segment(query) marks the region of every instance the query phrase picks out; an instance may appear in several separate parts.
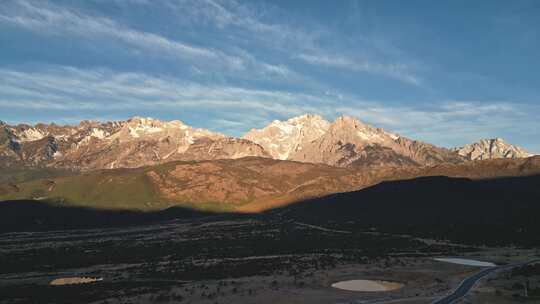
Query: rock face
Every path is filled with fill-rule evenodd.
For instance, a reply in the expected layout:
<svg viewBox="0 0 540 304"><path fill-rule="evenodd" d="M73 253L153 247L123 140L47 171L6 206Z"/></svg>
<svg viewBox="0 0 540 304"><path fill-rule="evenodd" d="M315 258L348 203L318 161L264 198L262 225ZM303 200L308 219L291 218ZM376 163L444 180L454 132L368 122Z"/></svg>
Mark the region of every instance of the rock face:
<svg viewBox="0 0 540 304"><path fill-rule="evenodd" d="M275 121L264 129L251 131L244 137L272 150L275 158L314 163L322 163L339 167L355 166L370 167L384 165L432 165L444 162L450 162L454 163L464 161L462 157L449 150L424 143L407 139L379 128L375 128L361 122L354 118L346 116L339 117L334 123L325 122L321 117L312 115L305 115L283 122ZM310 127L314 125L318 128ZM311 131L307 132L308 127Z"/></svg>
<svg viewBox="0 0 540 304"><path fill-rule="evenodd" d="M300 150L310 142L319 138L329 130L330 123L317 115L308 114L296 117L284 121L276 120L266 127L259 130L253 129L246 134L244 138L259 144L275 159L285 160L290 159L295 152Z"/></svg>
<svg viewBox="0 0 540 304"><path fill-rule="evenodd" d="M475 143L469 144L459 148L454 149L458 154L470 160L479 160L503 158L524 158L533 156L533 155L520 147L505 143L503 139L499 138L494 139L483 139Z"/></svg>
<svg viewBox="0 0 540 304"><path fill-rule="evenodd" d="M10 126L4 124L0 125L0 166L19 164L30 166L52 166L86 170L93 169L130 168L156 164L176 160L199 160L225 158L236 158L248 156L269 156L262 147L250 141L231 138L221 134L191 127L180 121L165 122L149 118L135 117L126 121L101 123L84 121L77 126L63 126L39 124L35 126L24 125Z"/></svg>
<svg viewBox="0 0 540 304"><path fill-rule="evenodd" d="M317 163L340 167L352 167L358 169L371 169L379 167L390 167L432 166L445 163L459 163L469 160L479 160L497 158L515 158L532 156L521 148L504 143L501 139L485 140L457 149L450 150L407 138L364 123L353 117L341 116L331 123L317 115L307 114L284 121L274 121L263 129L252 129L242 138L236 138L189 126L180 121L162 121L149 118L135 117L126 121L100 122L84 121L75 126L60 126L53 124L38 124L34 126L22 124L13 127L0 121L0 167L23 166L65 168L79 170L130 168L152 165L173 161L194 161L224 159L234 159L253 156L310 163Z"/></svg>
<svg viewBox="0 0 540 304"><path fill-rule="evenodd" d="M20 162L17 153L20 149L20 145L15 141L15 137L12 131L4 122L0 121L0 167L12 166L20 164Z"/></svg>

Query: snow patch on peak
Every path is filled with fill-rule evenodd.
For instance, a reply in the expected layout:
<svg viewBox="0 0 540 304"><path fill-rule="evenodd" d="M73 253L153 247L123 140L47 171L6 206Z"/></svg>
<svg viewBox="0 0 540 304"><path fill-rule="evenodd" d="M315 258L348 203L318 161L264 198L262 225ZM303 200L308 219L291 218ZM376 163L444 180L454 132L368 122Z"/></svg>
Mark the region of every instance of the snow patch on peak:
<svg viewBox="0 0 540 304"><path fill-rule="evenodd" d="M33 128L28 128L21 132L18 136L21 142L23 142L39 140L47 136L48 134L37 129Z"/></svg>
<svg viewBox="0 0 540 304"><path fill-rule="evenodd" d="M92 131L89 136L92 137L98 138L99 139L103 139L109 135L108 132L105 131L97 128L93 128Z"/></svg>
<svg viewBox="0 0 540 304"><path fill-rule="evenodd" d="M140 137L138 133L137 134L136 130L131 127L128 127L129 133L130 136L134 138L138 138Z"/></svg>
<svg viewBox="0 0 540 304"><path fill-rule="evenodd" d="M181 121L179 120L174 120L166 123L168 127L174 128L178 128L184 130L188 129L189 127Z"/></svg>
<svg viewBox="0 0 540 304"><path fill-rule="evenodd" d="M146 133L156 133L165 131L171 129L189 130L191 127L185 124L181 120L166 121L162 121L148 117L144 118L136 116L132 118L127 122L129 126L139 133L139 135Z"/></svg>
<svg viewBox="0 0 540 304"><path fill-rule="evenodd" d="M272 122L271 126L276 128L280 130L282 132L288 135L289 134L291 134L295 129L295 125L289 124L287 122L275 121L273 122Z"/></svg>
<svg viewBox="0 0 540 304"><path fill-rule="evenodd" d="M300 116L291 118L285 121L274 120L269 125L262 129L253 129L246 134L244 138L252 141L260 145L274 158L283 160L288 159L292 152L299 150L304 143L314 140L320 137L328 130L330 123L318 115L310 114L306 114Z"/></svg>
<svg viewBox="0 0 540 304"><path fill-rule="evenodd" d="M306 122L324 121L328 123L327 121L323 119L320 115L314 114L306 114L299 116L288 119L287 122L292 123L298 124L302 124Z"/></svg>
<svg viewBox="0 0 540 304"><path fill-rule="evenodd" d="M399 139L400 137L400 136L393 133L386 132L391 139L395 141Z"/></svg>
<svg viewBox="0 0 540 304"><path fill-rule="evenodd" d="M361 139L371 142L378 142L382 140L383 140L383 138L380 134L376 133L372 133L368 132L358 131L357 134Z"/></svg>
<svg viewBox="0 0 540 304"><path fill-rule="evenodd" d="M145 117L135 116L128 120L129 122L133 122L145 124L152 123L154 121L158 121L150 117Z"/></svg>

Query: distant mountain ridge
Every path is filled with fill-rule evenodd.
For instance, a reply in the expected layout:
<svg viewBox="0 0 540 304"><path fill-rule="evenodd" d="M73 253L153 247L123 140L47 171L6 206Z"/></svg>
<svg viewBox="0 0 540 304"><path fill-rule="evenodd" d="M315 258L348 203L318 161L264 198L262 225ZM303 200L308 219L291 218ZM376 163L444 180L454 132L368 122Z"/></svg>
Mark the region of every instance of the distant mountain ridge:
<svg viewBox="0 0 540 304"><path fill-rule="evenodd" d="M534 156L530 153L520 147L505 143L503 139L499 138L493 139L483 139L477 142L454 149L458 154L465 157L470 160L479 160L499 158L524 158Z"/></svg>
<svg viewBox="0 0 540 304"><path fill-rule="evenodd" d="M269 151L273 151L273 157L279 159L315 163L323 163L331 166L371 168L381 166L413 166L434 165L447 162L452 163L458 163L467 160L453 151L410 139L366 124L353 117L341 116L331 123L316 115L304 115L284 121L275 121L261 130L253 129L243 137L259 144Z"/></svg>
<svg viewBox="0 0 540 304"><path fill-rule="evenodd" d="M0 130L0 154L3 166L17 165L64 167L89 170L93 169L131 168L177 160L202 160L224 158L239 158L249 156L269 157L261 146L246 140L230 137L204 129L193 128L178 120L166 122L149 118L134 117L129 120L103 123L84 121L76 126L63 126L39 124L35 126L24 125L10 126L3 124Z"/></svg>
<svg viewBox="0 0 540 304"><path fill-rule="evenodd" d="M194 128L178 120L164 121L150 118L134 117L125 121L101 122L85 121L73 126L59 126L55 124L38 124L34 126L23 124L12 126L0 122L0 167L12 167L16 166L68 168L80 170L132 168L180 160L189 161L224 159L234 159L253 156L310 163L318 163L340 167L366 168L383 167L430 166L447 163L459 163L471 160L482 159L527 157L532 155L521 148L507 144L499 139L483 141L452 150L414 140L368 125L353 117L341 116L331 123L318 115L306 114L283 121L274 121L262 129L252 129L241 138L231 137L204 129Z"/></svg>

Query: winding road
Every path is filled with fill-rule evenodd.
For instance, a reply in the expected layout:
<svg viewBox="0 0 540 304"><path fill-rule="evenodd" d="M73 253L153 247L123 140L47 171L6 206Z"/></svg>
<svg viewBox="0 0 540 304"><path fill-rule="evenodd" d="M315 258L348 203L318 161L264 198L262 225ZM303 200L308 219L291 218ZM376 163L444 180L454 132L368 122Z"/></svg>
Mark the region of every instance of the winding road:
<svg viewBox="0 0 540 304"><path fill-rule="evenodd" d="M533 263L540 262L540 259L509 265L492 267L486 268L463 280L459 286L450 294L444 297L434 301L432 304L451 304L464 297L472 288L479 280L496 271L511 269L511 268L518 267Z"/></svg>
<svg viewBox="0 0 540 304"><path fill-rule="evenodd" d="M465 297L478 281L492 273L498 271L508 270L517 267L523 266L529 264L536 263L540 262L540 259L535 259L535 260L507 265L487 267L483 267L483 269L468 277L463 280L460 284L454 291L447 295L432 302L431 304L452 304ZM297 224L305 227L323 231L327 232L344 233L351 233L351 231L336 230L314 225L298 222L294 222ZM394 303L394 300L390 301L378 302L376 303Z"/></svg>

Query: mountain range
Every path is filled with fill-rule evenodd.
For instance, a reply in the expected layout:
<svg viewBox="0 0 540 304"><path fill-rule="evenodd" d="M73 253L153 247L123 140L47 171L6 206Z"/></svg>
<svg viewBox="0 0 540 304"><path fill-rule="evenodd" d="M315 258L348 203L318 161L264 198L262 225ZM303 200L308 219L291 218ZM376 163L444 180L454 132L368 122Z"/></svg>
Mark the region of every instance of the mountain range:
<svg viewBox="0 0 540 304"><path fill-rule="evenodd" d="M330 123L317 115L307 114L284 121L274 121L264 128L251 130L240 139L189 126L180 121L165 122L149 118L135 117L129 120L104 123L85 121L75 126L59 126L54 124L20 125L12 126L2 123L0 127L0 167L3 173L0 180L0 200L36 199L71 205L108 209L162 210L176 205L212 211L227 211L256 212L334 193L356 191L384 181L399 180L428 176L445 176L478 179L508 176L520 176L540 173L540 156L533 156L521 148L505 143L501 139L487 140L453 149L442 148L370 126L352 117L343 116Z"/></svg>
<svg viewBox="0 0 540 304"><path fill-rule="evenodd" d="M172 161L192 161L259 157L310 163L316 163L339 167L358 168L419 166L432 166L445 163L461 163L467 161L500 158L517 158L533 156L522 148L505 143L502 139L486 139L460 148L448 149L411 139L368 125L353 117L343 116L330 123L319 115L307 114L284 121L274 121L262 129L252 129L241 138L232 137L187 125L179 120L165 122L150 118L135 117L125 121L103 122L84 121L74 126L59 126L55 124L37 124L33 126L25 124L11 126L0 122L0 167L47 167L80 170L131 168L160 164Z"/></svg>
<svg viewBox="0 0 540 304"><path fill-rule="evenodd" d="M177 160L190 160L231 159L252 156L269 157L261 146L247 140L230 137L204 129L193 128L178 120L165 122L148 118L135 117L128 120L102 123L85 121L76 126L63 126L39 124L32 126L23 124L15 126L2 125L0 131L0 158L3 166L23 166L69 168L79 170L130 168L145 166Z"/></svg>

